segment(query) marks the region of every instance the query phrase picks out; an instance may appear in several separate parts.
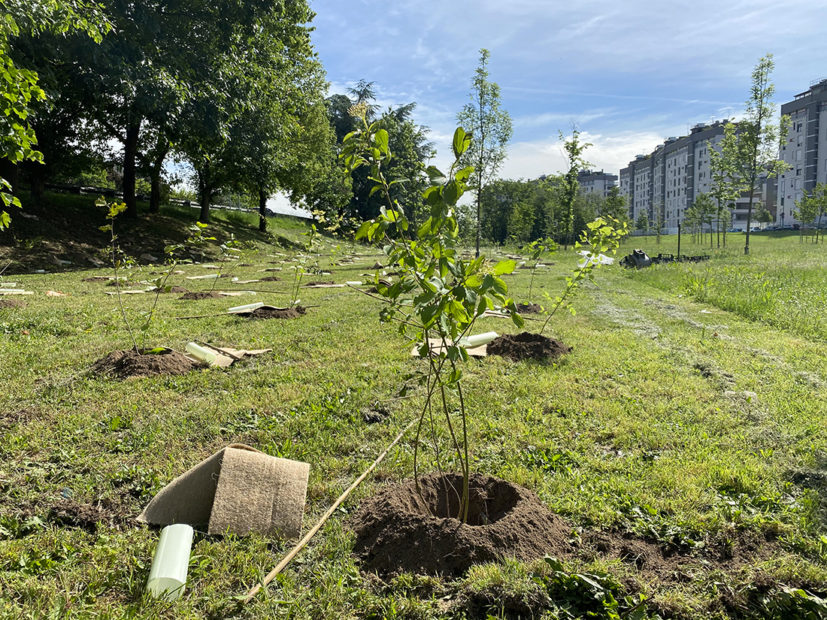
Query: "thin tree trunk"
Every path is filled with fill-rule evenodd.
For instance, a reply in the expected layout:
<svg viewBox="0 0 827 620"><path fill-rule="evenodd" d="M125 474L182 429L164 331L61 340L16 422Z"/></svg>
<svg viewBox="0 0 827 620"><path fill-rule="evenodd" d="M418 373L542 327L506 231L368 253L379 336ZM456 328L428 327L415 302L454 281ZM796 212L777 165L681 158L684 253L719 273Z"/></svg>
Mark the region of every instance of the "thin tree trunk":
<svg viewBox="0 0 827 620"><path fill-rule="evenodd" d="M161 191L161 172L163 163L170 148L166 147L161 149L152 164L150 172L151 190L149 208L150 213L159 213L160 209Z"/></svg>
<svg viewBox="0 0 827 620"><path fill-rule="evenodd" d="M267 194L261 187L259 190L259 226L258 228L260 232L267 232L266 208Z"/></svg>
<svg viewBox="0 0 827 620"><path fill-rule="evenodd" d="M138 214L137 209L137 204L135 192L136 182L136 162L140 129L140 122L130 122L126 129L124 148L123 173L123 200L127 207L125 212L127 217L132 218L137 218Z"/></svg>
<svg viewBox="0 0 827 620"><path fill-rule="evenodd" d="M210 205L212 190L212 185L208 182L209 176L209 163L205 161L200 168L196 170L198 179L199 201L200 208L199 221L203 223L209 222L210 216Z"/></svg>
<svg viewBox="0 0 827 620"><path fill-rule="evenodd" d="M748 207L746 233L744 252L745 255L749 255L750 251L749 243L750 243L751 220L754 197L755 181L756 174L753 172L750 179L749 189L750 193ZM753 171L755 168L755 163L753 163Z"/></svg>

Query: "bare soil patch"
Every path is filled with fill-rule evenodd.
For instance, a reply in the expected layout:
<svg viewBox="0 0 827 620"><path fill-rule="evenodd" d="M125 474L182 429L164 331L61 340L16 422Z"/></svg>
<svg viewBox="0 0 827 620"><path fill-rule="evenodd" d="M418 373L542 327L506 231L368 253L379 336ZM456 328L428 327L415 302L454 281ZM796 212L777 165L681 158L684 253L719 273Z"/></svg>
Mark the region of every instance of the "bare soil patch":
<svg viewBox="0 0 827 620"><path fill-rule="evenodd" d="M259 279L264 282L279 281L281 280L281 278L276 276L267 276Z"/></svg>
<svg viewBox="0 0 827 620"><path fill-rule="evenodd" d="M334 284L336 283L332 280L328 280L324 281L311 281L306 283L306 286L327 285Z"/></svg>
<svg viewBox="0 0 827 620"><path fill-rule="evenodd" d="M474 564L501 560L505 556L531 561L548 553L562 554L569 549L568 538L570 527L559 517L546 508L532 491L493 477L473 473L470 483L470 503L468 523L462 523L457 518L462 477L456 474L431 474L420 479L421 495L412 481L390 486L375 496L364 501L348 524L357 535L354 551L361 561L364 570L390 576L405 571L429 574L460 575Z"/></svg>
<svg viewBox="0 0 827 620"><path fill-rule="evenodd" d="M0 309L7 308L24 308L26 304L20 300L12 299L0 299Z"/></svg>
<svg viewBox="0 0 827 620"><path fill-rule="evenodd" d="M110 375L122 378L143 377L159 375L177 375L189 372L199 366L182 354L171 350L155 354L138 353L134 349L115 351L95 362L92 367L92 373L99 375Z"/></svg>
<svg viewBox="0 0 827 620"><path fill-rule="evenodd" d="M520 361L525 359L542 360L555 359L573 350L563 343L541 335L528 332L522 332L515 335L506 334L497 338L487 345L487 355L498 355L509 358L515 361Z"/></svg>
<svg viewBox="0 0 827 620"><path fill-rule="evenodd" d="M200 292L187 292L178 299L183 300L198 300L218 298L221 297L220 293L216 291L202 291Z"/></svg>
<svg viewBox="0 0 827 620"><path fill-rule="evenodd" d="M9 428L16 424L24 424L38 417L41 412L37 409L28 407L12 411L0 411L0 430Z"/></svg>
<svg viewBox="0 0 827 620"><path fill-rule="evenodd" d="M247 315L252 319L285 319L298 318L306 313L306 309L302 306L296 306L288 308L258 308L252 311Z"/></svg>
<svg viewBox="0 0 827 620"><path fill-rule="evenodd" d="M82 504L69 499L58 501L48 509L46 520L59 526L66 527L80 528L90 533L95 533L100 525L104 524L113 527L124 525L130 518L129 511L123 507L117 506L108 501L103 500L93 504Z"/></svg>
<svg viewBox="0 0 827 620"><path fill-rule="evenodd" d="M516 306L519 313L526 314L536 314L542 312L542 307L540 304L532 303L517 303Z"/></svg>

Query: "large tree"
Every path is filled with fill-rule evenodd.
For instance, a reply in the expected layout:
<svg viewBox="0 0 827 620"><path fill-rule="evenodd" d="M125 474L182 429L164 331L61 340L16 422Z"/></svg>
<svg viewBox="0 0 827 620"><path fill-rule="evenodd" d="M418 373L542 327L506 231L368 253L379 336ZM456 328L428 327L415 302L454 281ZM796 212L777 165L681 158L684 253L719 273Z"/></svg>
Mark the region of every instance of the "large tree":
<svg viewBox="0 0 827 620"><path fill-rule="evenodd" d="M0 112L0 159L13 165L26 161L42 161L42 153L36 149L37 141L35 132L29 120L30 111L36 102L45 100L47 94L39 87L37 71L17 66L11 56L11 40L21 36L35 36L46 32L62 34L80 31L93 42L99 42L110 25L100 12L96 4L82 0L67 1L57 0L42 0L36 3L25 0L0 0L3 15L0 19ZM19 199L12 194L12 183L0 176L0 231L10 224L10 217L5 209L13 205L20 207Z"/></svg>
<svg viewBox="0 0 827 620"><path fill-rule="evenodd" d="M750 247L750 234L754 197L759 185L760 175L765 172L772 177L787 169L787 164L778 159L779 143L785 138L788 121L783 117L778 125L774 121L776 107L772 100L776 88L769 79L775 65L771 53L761 58L753 70L750 95L746 103L744 118L738 123L737 140L737 157L736 174L748 196L747 222L744 253L749 255Z"/></svg>
<svg viewBox="0 0 827 620"><path fill-rule="evenodd" d="M470 102L466 104L457 117L459 123L472 137L471 147L463 155L461 159L462 164L475 167L470 184L475 193L476 201L476 225L475 248L478 258L480 245L482 192L485 185L496 175L506 156L506 145L512 136L512 124L508 112L501 108L499 84L489 81L488 64L490 52L483 48L480 52L479 64L475 72L470 93Z"/></svg>
<svg viewBox="0 0 827 620"><path fill-rule="evenodd" d="M434 154L433 144L427 139L428 128L417 124L412 117L416 106L414 102L388 109L380 115L375 101L376 93L373 82L361 80L355 86L348 89L348 95L335 94L325 100L330 125L335 132L339 145L345 136L356 128L352 108L357 105L363 108L367 120L377 122L377 128L387 130L392 158L385 164L384 173L396 181L390 188L391 199L400 205L413 223L417 222L424 205L422 194L426 186L425 164ZM360 167L350 172L351 197L344 216L362 221L378 216L383 196L371 191L374 185L368 167Z"/></svg>

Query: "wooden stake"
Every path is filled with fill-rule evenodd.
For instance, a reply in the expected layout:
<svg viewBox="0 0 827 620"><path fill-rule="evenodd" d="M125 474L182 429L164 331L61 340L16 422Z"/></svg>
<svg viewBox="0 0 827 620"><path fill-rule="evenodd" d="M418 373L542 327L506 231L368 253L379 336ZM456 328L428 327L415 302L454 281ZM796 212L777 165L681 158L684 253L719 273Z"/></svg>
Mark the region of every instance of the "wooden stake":
<svg viewBox="0 0 827 620"><path fill-rule="evenodd" d="M262 581L250 590L244 599L243 604L249 603L258 593L261 589L269 584L308 543L334 512L347 498L350 494L376 467L385 457L388 453L402 438L417 420L413 420L401 431L391 443L361 475L353 482L349 488L342 493L320 519Z"/></svg>

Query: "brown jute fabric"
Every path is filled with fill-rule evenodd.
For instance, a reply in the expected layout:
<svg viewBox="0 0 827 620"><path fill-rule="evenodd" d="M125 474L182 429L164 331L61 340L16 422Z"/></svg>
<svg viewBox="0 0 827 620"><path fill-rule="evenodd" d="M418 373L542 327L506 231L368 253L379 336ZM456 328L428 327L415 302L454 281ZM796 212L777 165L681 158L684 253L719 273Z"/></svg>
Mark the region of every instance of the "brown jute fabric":
<svg viewBox="0 0 827 620"><path fill-rule="evenodd" d="M138 521L160 525L184 523L197 527L206 527L209 534L223 534L228 532L240 535L256 532L266 535L278 534L286 538L300 537L310 464L270 456L242 444L233 444L222 449L172 481L155 496L138 517Z"/></svg>

